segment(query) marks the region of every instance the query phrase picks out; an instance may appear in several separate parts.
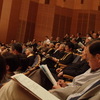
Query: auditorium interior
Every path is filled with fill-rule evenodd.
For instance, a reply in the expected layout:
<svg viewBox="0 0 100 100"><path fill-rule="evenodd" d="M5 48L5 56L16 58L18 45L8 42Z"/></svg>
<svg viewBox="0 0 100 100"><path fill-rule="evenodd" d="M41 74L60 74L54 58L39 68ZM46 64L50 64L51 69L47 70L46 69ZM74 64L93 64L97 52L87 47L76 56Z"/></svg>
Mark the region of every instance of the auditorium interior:
<svg viewBox="0 0 100 100"><path fill-rule="evenodd" d="M29 39L30 41L34 38L38 41L40 40L44 40L44 37L47 36L51 37L51 36L55 39L56 37L60 37L62 39L65 34L72 34L81 33L83 37L88 33L92 32L90 31L94 31L96 32L100 31L99 27L100 27L100 4L100 0L0 0L0 41L6 43L10 43L11 40L16 40L20 42L27 42Z"/></svg>
<svg viewBox="0 0 100 100"><path fill-rule="evenodd" d="M0 100L100 100L100 0L0 0Z"/></svg>

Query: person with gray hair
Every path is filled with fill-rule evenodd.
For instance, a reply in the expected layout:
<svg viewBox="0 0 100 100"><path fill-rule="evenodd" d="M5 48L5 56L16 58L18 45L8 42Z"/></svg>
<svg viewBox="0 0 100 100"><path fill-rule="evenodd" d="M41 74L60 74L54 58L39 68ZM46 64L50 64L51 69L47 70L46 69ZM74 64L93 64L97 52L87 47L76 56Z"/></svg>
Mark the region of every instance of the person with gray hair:
<svg viewBox="0 0 100 100"><path fill-rule="evenodd" d="M33 48L27 48L25 52L25 53L27 57L28 67L31 67L33 65L35 57L35 55L33 51Z"/></svg>

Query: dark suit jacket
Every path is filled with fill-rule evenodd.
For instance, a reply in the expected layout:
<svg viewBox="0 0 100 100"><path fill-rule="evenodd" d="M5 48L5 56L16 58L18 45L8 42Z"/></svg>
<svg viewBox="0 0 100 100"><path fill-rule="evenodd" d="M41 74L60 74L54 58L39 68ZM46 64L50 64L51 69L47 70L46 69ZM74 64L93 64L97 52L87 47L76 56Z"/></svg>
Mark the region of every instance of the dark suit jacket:
<svg viewBox="0 0 100 100"><path fill-rule="evenodd" d="M76 39L77 43L82 42L82 38L80 37L79 37Z"/></svg>
<svg viewBox="0 0 100 100"><path fill-rule="evenodd" d="M63 73L69 75L74 76L74 77L83 73L89 69L90 68L86 60L81 60L83 61L80 61L71 65L70 65L67 67L63 69Z"/></svg>
<svg viewBox="0 0 100 100"><path fill-rule="evenodd" d="M69 54L65 54L59 61L59 63L67 65L71 64L74 59L74 57L73 53ZM65 55L65 59L64 57ZM64 59L63 60L63 58L64 58Z"/></svg>
<svg viewBox="0 0 100 100"><path fill-rule="evenodd" d="M59 59L63 57L65 53L63 52L65 51L60 51L58 50L54 52L51 56L56 58Z"/></svg>
<svg viewBox="0 0 100 100"><path fill-rule="evenodd" d="M50 68L54 68L54 65L57 63L52 60L53 59L48 58L42 62L40 63L43 64L48 64L46 65ZM58 58L56 59L60 59L65 53L63 52L57 51L53 53L52 56L53 57Z"/></svg>
<svg viewBox="0 0 100 100"><path fill-rule="evenodd" d="M47 55L48 54L51 56L54 52L55 50L52 48L51 48L47 51Z"/></svg>
<svg viewBox="0 0 100 100"><path fill-rule="evenodd" d="M31 56L27 58L28 66L32 66L34 62L35 56Z"/></svg>

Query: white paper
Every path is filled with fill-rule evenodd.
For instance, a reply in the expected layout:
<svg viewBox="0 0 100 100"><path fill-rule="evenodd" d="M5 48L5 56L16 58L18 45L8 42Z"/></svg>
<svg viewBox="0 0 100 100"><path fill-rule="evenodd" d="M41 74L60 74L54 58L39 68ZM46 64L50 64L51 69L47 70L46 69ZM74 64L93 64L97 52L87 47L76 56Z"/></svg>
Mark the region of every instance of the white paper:
<svg viewBox="0 0 100 100"><path fill-rule="evenodd" d="M30 92L36 95L36 96L43 100L61 100L59 99L46 90L38 84L23 74L18 74L11 77L15 80L15 81L20 83L22 86L22 87L26 87L24 89L28 91L32 91Z"/></svg>
<svg viewBox="0 0 100 100"><path fill-rule="evenodd" d="M45 73L48 78L52 83L53 85L57 85L57 84L56 80L55 80L47 66L48 65L40 65L40 67L44 73Z"/></svg>

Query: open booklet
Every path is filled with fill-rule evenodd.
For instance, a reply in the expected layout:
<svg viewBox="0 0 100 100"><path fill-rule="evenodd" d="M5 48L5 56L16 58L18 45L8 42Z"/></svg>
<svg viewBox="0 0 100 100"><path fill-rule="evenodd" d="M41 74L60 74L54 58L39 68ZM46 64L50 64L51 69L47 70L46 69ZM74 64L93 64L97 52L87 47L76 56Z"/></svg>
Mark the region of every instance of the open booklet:
<svg viewBox="0 0 100 100"><path fill-rule="evenodd" d="M79 41L78 45L83 48L84 46L84 44L80 42Z"/></svg>
<svg viewBox="0 0 100 100"><path fill-rule="evenodd" d="M57 84L56 80L55 80L47 66L48 65L41 65L39 66L46 75L53 85L57 85Z"/></svg>
<svg viewBox="0 0 100 100"><path fill-rule="evenodd" d="M17 74L13 76L12 75L12 79L16 82L17 82L18 86L19 85L27 91L38 99L41 100L61 100L59 99L46 90L38 84L23 74Z"/></svg>

